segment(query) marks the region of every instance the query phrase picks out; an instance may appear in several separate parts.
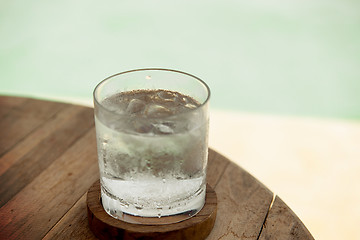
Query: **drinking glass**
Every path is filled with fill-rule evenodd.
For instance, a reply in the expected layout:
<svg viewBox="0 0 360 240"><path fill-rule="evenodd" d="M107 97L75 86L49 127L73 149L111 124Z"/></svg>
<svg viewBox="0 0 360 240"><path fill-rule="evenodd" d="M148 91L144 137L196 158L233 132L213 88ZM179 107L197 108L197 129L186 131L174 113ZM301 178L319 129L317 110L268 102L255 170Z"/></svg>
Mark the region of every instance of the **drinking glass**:
<svg viewBox="0 0 360 240"><path fill-rule="evenodd" d="M105 210L110 216L127 222L141 224L165 224L177 222L190 218L201 210L205 202L206 186L206 176L208 149L208 108L210 93L209 87L200 79L190 74L175 70L151 68L127 71L108 77L97 85L94 91L94 107L101 189L101 201Z"/></svg>

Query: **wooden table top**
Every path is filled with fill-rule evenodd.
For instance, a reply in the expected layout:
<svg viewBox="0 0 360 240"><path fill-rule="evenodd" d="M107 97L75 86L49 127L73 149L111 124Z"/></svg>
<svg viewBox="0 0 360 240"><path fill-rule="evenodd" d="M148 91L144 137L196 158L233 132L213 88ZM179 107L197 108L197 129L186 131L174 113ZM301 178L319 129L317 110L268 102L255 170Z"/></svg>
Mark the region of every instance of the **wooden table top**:
<svg viewBox="0 0 360 240"><path fill-rule="evenodd" d="M81 106L26 98L0 96L0 239L96 239L88 227L86 207L86 193L89 188L99 177L96 148L93 109ZM217 217L214 228L207 239L314 239L301 221L288 206L261 183L243 169L216 152L210 149L209 156L207 182L216 191L218 198L218 208Z"/></svg>

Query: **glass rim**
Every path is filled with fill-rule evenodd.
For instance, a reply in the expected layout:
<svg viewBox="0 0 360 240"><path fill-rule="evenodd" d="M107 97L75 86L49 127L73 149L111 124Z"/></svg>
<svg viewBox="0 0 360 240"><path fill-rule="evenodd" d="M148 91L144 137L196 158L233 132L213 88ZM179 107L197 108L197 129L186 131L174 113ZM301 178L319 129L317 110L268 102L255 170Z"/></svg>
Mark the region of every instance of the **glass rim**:
<svg viewBox="0 0 360 240"><path fill-rule="evenodd" d="M114 74L104 79L97 84L93 91L93 99L96 104L112 114L118 115L120 116L127 115L129 114L119 113L109 109L103 105L99 102L96 96L96 93L99 87L104 84L109 80L117 76L123 75L129 73L135 72L156 71L172 72L181 74L186 75L193 78L202 84L206 88L207 94L205 101L199 105L192 109L190 109L185 113L189 113L197 110L207 104L210 98L211 92L209 87L203 80L196 76L182 71L172 69L160 68L140 68L142 69L137 69L129 70ZM179 114L183 114L185 112L182 113L174 114L168 117L179 115ZM157 117L151 117L154 118L159 118Z"/></svg>

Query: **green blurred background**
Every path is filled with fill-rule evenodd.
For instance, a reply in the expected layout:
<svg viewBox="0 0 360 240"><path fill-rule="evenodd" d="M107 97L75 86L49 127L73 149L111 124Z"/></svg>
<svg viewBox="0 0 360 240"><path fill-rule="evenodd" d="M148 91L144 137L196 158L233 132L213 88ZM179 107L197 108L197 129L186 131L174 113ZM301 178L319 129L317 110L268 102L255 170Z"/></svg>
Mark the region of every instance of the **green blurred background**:
<svg viewBox="0 0 360 240"><path fill-rule="evenodd" d="M360 119L360 2L351 0L310 1L298 0L291 1L279 0L228 0L170 1L160 0L90 1L0 0L0 94L28 96L69 100L91 101L92 90L99 81L112 74L131 69L149 67L159 67L177 69L194 74L206 81L212 89L212 108L227 110L309 116Z"/></svg>

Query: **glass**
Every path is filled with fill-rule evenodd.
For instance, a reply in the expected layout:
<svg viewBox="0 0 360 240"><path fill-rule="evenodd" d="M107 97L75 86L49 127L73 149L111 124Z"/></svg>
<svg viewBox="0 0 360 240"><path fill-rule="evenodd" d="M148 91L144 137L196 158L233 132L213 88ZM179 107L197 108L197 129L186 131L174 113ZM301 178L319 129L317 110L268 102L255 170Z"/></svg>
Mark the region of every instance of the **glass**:
<svg viewBox="0 0 360 240"><path fill-rule="evenodd" d="M190 218L201 210L205 202L207 157L208 153L208 105L210 94L209 87L200 79L192 75L180 71L165 69L139 69L120 73L107 78L98 84L94 91L95 122L96 128L102 204L106 212L113 217L130 223L147 224L165 224L177 222Z"/></svg>

